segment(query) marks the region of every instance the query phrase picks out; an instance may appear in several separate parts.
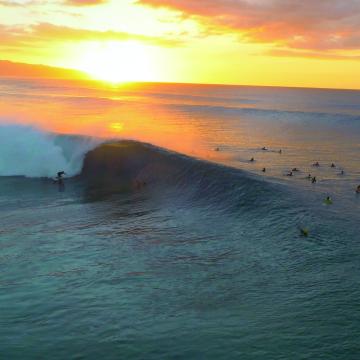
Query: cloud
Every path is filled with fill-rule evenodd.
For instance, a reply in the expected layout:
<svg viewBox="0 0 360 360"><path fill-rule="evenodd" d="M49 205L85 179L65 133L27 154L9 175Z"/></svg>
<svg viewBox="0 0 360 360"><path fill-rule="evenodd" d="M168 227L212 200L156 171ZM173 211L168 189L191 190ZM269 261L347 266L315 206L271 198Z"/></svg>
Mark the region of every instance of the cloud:
<svg viewBox="0 0 360 360"><path fill-rule="evenodd" d="M64 3L67 4L75 6L83 6L100 5L108 2L108 0L68 0Z"/></svg>
<svg viewBox="0 0 360 360"><path fill-rule="evenodd" d="M42 5L46 3L49 3L49 1L39 0L0 0L0 5L10 7L28 6L31 5ZM104 4L109 2L109 0L62 0L62 3L66 5L77 6L86 6L99 5Z"/></svg>
<svg viewBox="0 0 360 360"><path fill-rule="evenodd" d="M243 39L253 42L269 43L296 49L323 50L343 50L360 49L360 0L243 0L203 0L199 1L189 0L137 0L138 4L154 7L163 7L179 11L187 16L195 17L212 31L217 30L225 33L230 31L239 33Z"/></svg>
<svg viewBox="0 0 360 360"><path fill-rule="evenodd" d="M287 49L273 49L260 54L263 55L267 55L275 57L293 57L311 59L315 59L338 60L349 60L356 61L360 60L360 54L356 55L350 54L337 54L332 52L326 51L313 51L309 50Z"/></svg>
<svg viewBox="0 0 360 360"><path fill-rule="evenodd" d="M38 0L0 0L0 6L13 7L23 7L33 5L37 5L42 2Z"/></svg>
<svg viewBox="0 0 360 360"><path fill-rule="evenodd" d="M41 46L50 42L70 42L93 41L121 41L134 40L139 41L153 45L164 46L173 46L180 43L177 40L167 39L123 32L111 31L100 31L85 29L74 28L46 23L41 23L26 28L15 26L8 26L0 25L1 41L0 46L2 47L6 46L15 48L20 47L26 47Z"/></svg>

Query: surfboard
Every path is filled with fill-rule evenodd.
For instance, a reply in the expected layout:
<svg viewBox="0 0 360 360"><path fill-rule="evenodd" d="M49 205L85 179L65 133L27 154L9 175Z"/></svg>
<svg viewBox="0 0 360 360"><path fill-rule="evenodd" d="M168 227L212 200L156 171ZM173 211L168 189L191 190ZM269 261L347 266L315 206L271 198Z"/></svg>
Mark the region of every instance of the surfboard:
<svg viewBox="0 0 360 360"><path fill-rule="evenodd" d="M64 180L67 178L61 178L61 179L54 177L55 178L51 178L54 184L55 183L64 182Z"/></svg>

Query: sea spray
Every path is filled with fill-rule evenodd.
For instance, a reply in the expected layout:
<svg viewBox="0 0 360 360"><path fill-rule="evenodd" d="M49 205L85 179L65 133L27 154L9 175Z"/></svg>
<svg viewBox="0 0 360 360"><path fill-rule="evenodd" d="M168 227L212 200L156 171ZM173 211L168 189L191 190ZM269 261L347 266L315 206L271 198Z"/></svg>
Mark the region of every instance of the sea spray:
<svg viewBox="0 0 360 360"><path fill-rule="evenodd" d="M28 126L16 124L16 125L4 124L0 126L0 176L50 177L55 176L58 171L65 171L68 176L73 176L78 174L81 170L84 157L86 153L98 145L101 141L93 138L51 134L36 128Z"/></svg>

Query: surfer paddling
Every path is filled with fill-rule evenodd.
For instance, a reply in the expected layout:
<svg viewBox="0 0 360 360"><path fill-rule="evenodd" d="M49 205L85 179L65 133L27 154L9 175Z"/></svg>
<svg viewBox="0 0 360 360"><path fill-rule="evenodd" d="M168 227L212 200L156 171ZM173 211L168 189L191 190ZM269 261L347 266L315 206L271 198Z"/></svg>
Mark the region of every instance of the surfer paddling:
<svg viewBox="0 0 360 360"><path fill-rule="evenodd" d="M325 200L324 201L325 206L326 205L330 205L334 203L333 202L331 198L329 197L331 196L327 196Z"/></svg>

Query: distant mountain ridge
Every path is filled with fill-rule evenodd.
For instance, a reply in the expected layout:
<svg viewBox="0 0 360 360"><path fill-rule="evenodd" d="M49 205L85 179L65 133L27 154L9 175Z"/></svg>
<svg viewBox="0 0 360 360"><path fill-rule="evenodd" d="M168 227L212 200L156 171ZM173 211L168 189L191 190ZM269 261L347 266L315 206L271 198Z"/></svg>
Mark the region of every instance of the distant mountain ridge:
<svg viewBox="0 0 360 360"><path fill-rule="evenodd" d="M70 69L53 67L44 65L30 64L22 63L18 63L6 60L0 60L0 77L10 77L33 78L63 79L78 79L89 80L90 76L83 72L75 70Z"/></svg>

